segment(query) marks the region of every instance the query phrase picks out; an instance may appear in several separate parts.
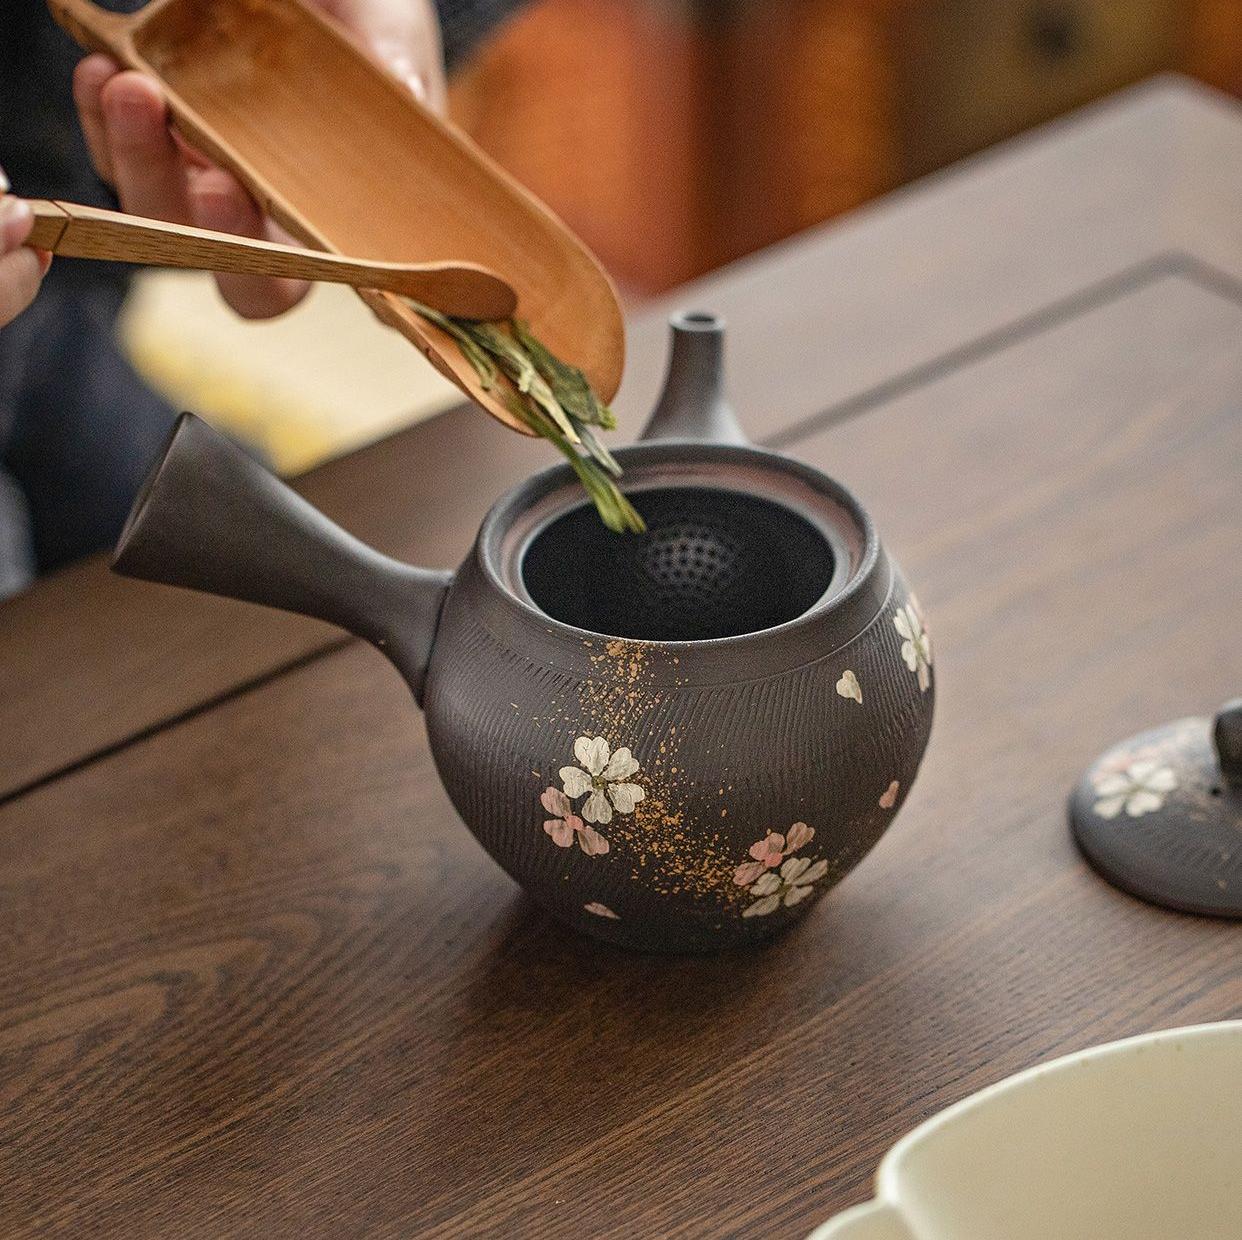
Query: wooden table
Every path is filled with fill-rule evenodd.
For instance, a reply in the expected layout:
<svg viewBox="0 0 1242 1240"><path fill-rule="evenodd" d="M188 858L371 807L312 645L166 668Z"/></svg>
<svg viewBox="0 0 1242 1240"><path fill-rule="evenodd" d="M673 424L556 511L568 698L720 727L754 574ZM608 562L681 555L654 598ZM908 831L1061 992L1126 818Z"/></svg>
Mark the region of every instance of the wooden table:
<svg viewBox="0 0 1242 1240"><path fill-rule="evenodd" d="M681 960L626 956L581 940L535 911L460 825L436 781L420 720L392 669L370 650L312 622L111 578L99 562L74 567L0 609L0 1133L0 1231L140 1235L795 1236L867 1192L877 1158L900 1133L978 1087L1056 1053L1143 1030L1242 1014L1242 943L1237 926L1147 908L1100 882L1073 851L1064 820L1065 793L1096 750L1132 730L1213 706L1242 687L1242 118L1233 106L1174 81L1141 89L683 292L731 318L734 390L752 433L838 474L862 496L922 595L937 643L938 720L925 768L899 821L863 865L784 941L755 954ZM487 501L545 454L467 413L425 424L307 476L305 493L383 549L440 565L459 558ZM660 381L663 309L635 322L622 421L633 432Z"/></svg>

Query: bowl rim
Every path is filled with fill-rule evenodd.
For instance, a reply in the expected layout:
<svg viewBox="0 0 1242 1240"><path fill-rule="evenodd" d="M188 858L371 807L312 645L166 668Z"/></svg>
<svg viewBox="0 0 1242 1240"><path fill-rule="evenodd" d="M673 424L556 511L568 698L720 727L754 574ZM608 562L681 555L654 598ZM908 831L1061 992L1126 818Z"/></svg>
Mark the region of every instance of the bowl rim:
<svg viewBox="0 0 1242 1240"><path fill-rule="evenodd" d="M1242 1019L1232 1019L1152 1031L1070 1052L1031 1066L991 1084L944 1108L897 1140L883 1157L875 1174L875 1193L872 1199L838 1213L809 1233L807 1240L889 1240L908 1235L913 1238L903 1207L902 1169L908 1157L965 1116L991 1105L999 1098L1030 1090L1044 1079L1104 1061L1130 1055L1150 1046L1220 1037L1238 1041L1242 1048Z"/></svg>

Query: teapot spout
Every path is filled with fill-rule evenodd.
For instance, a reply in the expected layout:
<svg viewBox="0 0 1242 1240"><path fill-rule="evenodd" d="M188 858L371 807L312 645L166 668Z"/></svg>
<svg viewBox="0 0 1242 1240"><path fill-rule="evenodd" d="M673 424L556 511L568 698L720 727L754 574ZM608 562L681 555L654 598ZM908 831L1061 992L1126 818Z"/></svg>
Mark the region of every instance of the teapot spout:
<svg viewBox="0 0 1242 1240"><path fill-rule="evenodd" d="M747 445L748 441L725 394L724 369L724 319L720 316L706 311L680 311L670 317L671 351L664 387L656 407L640 437L640 441L675 440Z"/></svg>
<svg viewBox="0 0 1242 1240"><path fill-rule="evenodd" d="M378 553L341 529L237 446L190 413L181 415L164 452L141 489L114 552L112 567L122 575L194 589L306 615L337 625L377 646L401 672L421 705L426 672L443 602L453 575L410 566Z"/></svg>

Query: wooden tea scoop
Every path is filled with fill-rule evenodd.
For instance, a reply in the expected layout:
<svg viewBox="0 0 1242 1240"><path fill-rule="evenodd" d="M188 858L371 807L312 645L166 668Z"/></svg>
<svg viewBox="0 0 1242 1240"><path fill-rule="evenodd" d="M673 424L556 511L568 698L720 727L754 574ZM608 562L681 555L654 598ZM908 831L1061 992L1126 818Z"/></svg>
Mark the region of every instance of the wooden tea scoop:
<svg viewBox="0 0 1242 1240"><path fill-rule="evenodd" d="M381 290L412 298L448 315L484 320L509 318L518 304L514 290L496 274L473 262L450 262L409 264L364 260L190 227L72 203L29 200L36 222L27 244L59 255L216 272L296 278L345 284L360 288Z"/></svg>
<svg viewBox="0 0 1242 1240"><path fill-rule="evenodd" d="M267 212L298 241L315 249L386 262L451 259L475 263L502 276L516 292L521 319L553 354L584 371L601 400L611 400L621 380L625 331L613 286L588 250L549 210L486 157L465 135L420 105L406 85L368 58L342 27L309 0L151 0L134 14L116 14L89 0L45 0L57 20L85 49L106 52L124 66L151 75L159 82L176 128L192 146L235 174ZM525 434L532 433L506 405L501 384L487 389L454 340L393 294L364 287L358 293L380 319L412 341L441 372L495 417Z"/></svg>

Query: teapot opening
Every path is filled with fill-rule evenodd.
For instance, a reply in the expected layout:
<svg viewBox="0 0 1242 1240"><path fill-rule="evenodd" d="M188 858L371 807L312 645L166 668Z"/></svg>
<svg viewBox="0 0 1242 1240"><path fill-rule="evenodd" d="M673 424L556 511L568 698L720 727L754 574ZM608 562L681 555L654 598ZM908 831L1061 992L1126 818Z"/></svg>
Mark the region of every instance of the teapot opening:
<svg viewBox="0 0 1242 1240"><path fill-rule="evenodd" d="M703 486L675 486L640 490L630 496L647 523L647 534L618 536L603 527L593 507L582 503L548 523L527 544L520 569L523 586L532 603L553 619L578 628L618 637L665 641L699 641L752 634L794 620L812 608L832 586L839 567L832 545L821 530L785 505L748 493Z"/></svg>

